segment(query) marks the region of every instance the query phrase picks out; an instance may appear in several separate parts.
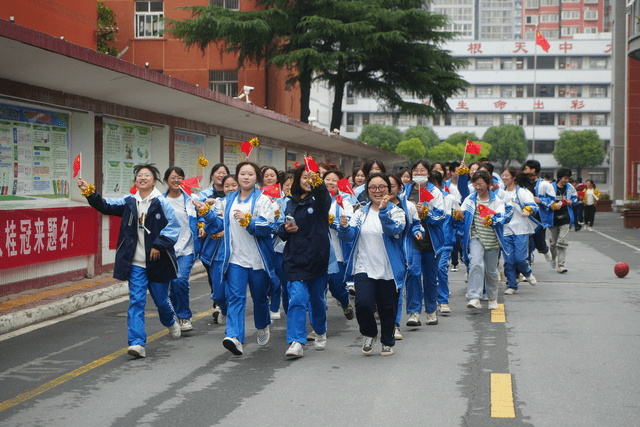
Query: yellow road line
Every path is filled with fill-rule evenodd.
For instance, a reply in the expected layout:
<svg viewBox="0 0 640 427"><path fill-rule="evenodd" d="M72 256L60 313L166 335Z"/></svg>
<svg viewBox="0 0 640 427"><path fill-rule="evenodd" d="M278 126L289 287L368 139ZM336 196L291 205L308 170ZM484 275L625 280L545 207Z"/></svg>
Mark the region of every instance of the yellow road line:
<svg viewBox="0 0 640 427"><path fill-rule="evenodd" d="M512 381L511 374L505 374L491 373L491 418L515 418L515 411L513 398Z"/></svg>
<svg viewBox="0 0 640 427"><path fill-rule="evenodd" d="M127 353L128 348L123 348L109 355L94 361L73 371L61 376L38 387L25 393L19 395L0 404L0 412L10 408L30 399L49 390L89 371L105 364ZM168 328L163 330L147 338L147 344L156 340L168 334ZM193 317L192 320L195 321L212 313L214 309L210 309Z"/></svg>
<svg viewBox="0 0 640 427"><path fill-rule="evenodd" d="M109 281L114 281L114 279L110 277L106 277L95 281L83 282L57 289L53 289L19 297L11 300L0 303L0 311L22 306L33 302L45 299L50 297L96 286Z"/></svg>
<svg viewBox="0 0 640 427"><path fill-rule="evenodd" d="M498 304L498 309L491 310L491 322L494 323L505 323L506 321L504 304Z"/></svg>

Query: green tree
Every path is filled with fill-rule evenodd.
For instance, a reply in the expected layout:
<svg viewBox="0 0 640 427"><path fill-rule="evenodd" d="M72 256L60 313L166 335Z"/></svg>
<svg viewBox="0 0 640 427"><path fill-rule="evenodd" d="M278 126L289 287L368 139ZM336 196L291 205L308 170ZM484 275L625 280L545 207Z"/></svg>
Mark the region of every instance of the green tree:
<svg viewBox="0 0 640 427"><path fill-rule="evenodd" d="M500 166L500 170L504 170L513 161L523 163L526 159L528 154L527 143L523 127L521 126L507 124L496 127L490 127L483 136L482 140L491 144L491 151L487 157L493 163Z"/></svg>
<svg viewBox="0 0 640 427"><path fill-rule="evenodd" d="M446 17L423 10L425 0L311 0L301 1L279 0L255 0L260 11L236 11L215 6L193 6L182 8L191 11L192 17L182 21L167 19L167 32L182 40L187 47L198 46L203 52L210 43L222 43L227 51L237 55L239 68L251 63L287 67L289 74L288 83L300 83L301 121L308 122L311 85L314 78L326 81L335 89L331 128L339 128L342 121L342 99L345 85L350 82L357 91L365 91L398 112L410 112L427 116L449 111L447 98L468 84L457 74L458 67L467 61L454 58L439 46L453 37L453 33L437 31L447 23ZM421 99L429 99L430 103L405 102L400 92Z"/></svg>
<svg viewBox="0 0 640 427"><path fill-rule="evenodd" d="M116 57L118 56L118 52L116 48L113 44L116 40L115 33L117 24L115 13L108 7L104 5L104 2L99 1L97 4L97 13L98 17L97 22L97 31L96 35L97 39L97 51L103 53Z"/></svg>
<svg viewBox="0 0 640 427"><path fill-rule="evenodd" d="M577 170L577 177L581 178L582 169L586 167L600 166L604 161L606 154L604 147L604 142L600 139L596 130L589 130L577 131L569 130L561 133L553 152L553 156L559 164L565 167Z"/></svg>
<svg viewBox="0 0 640 427"><path fill-rule="evenodd" d="M446 142L457 147L460 151L460 159L464 158L466 163L469 164L480 159L478 158L488 157L491 150L491 144L484 142L473 132L460 132L449 136L445 141ZM475 155L468 153L465 154L466 142L471 141L481 145L481 151L479 155ZM454 160L451 158L445 161Z"/></svg>
<svg viewBox="0 0 640 427"><path fill-rule="evenodd" d="M408 157L413 161L414 160L422 159L425 155L427 153L427 149L419 138L412 138L408 140L404 140L400 142L395 150L396 154L402 155Z"/></svg>
<svg viewBox="0 0 640 427"><path fill-rule="evenodd" d="M386 126L379 124L370 124L364 126L362 131L357 139L359 142L363 142L376 147L387 149L390 151L395 151L402 138L402 132L394 126ZM388 148L382 146L386 143L388 144Z"/></svg>
<svg viewBox="0 0 640 427"><path fill-rule="evenodd" d="M429 150L433 147L440 144L440 140L438 136L432 128L423 126L417 125L406 130L403 135L403 140L407 140L418 137L427 150Z"/></svg>
<svg viewBox="0 0 640 427"><path fill-rule="evenodd" d="M438 145L431 148L428 153L428 157L430 161L435 162L443 162L462 159L462 156L464 152L464 145L460 144L453 145L445 141Z"/></svg>

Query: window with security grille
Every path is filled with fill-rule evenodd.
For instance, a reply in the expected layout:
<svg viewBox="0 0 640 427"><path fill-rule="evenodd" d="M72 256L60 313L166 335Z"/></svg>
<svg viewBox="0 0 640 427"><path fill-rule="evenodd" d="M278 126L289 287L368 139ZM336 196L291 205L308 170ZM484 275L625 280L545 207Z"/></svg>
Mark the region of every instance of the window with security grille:
<svg viewBox="0 0 640 427"><path fill-rule="evenodd" d="M476 96L477 98L481 98L492 97L493 95L493 87L491 86L478 86L474 89L476 89Z"/></svg>
<svg viewBox="0 0 640 427"><path fill-rule="evenodd" d="M591 85L589 89L590 97L593 98L606 98L607 96L608 90L608 86L606 85Z"/></svg>
<svg viewBox="0 0 640 427"><path fill-rule="evenodd" d="M209 0L209 5L222 7L228 9L239 10L240 8L240 4L239 0Z"/></svg>
<svg viewBox="0 0 640 427"><path fill-rule="evenodd" d="M589 58L589 68L592 69L607 69L607 57L593 57Z"/></svg>
<svg viewBox="0 0 640 427"><path fill-rule="evenodd" d="M226 95L232 97L238 96L238 70L209 70L209 89Z"/></svg>
<svg viewBox="0 0 640 427"><path fill-rule="evenodd" d="M589 115L589 124L592 126L606 126L607 124L607 115L605 114L593 114Z"/></svg>
<svg viewBox="0 0 640 427"><path fill-rule="evenodd" d="M162 38L164 7L164 1L135 1L135 38Z"/></svg>
<svg viewBox="0 0 640 427"><path fill-rule="evenodd" d="M493 126L493 114L475 114L475 122L476 126Z"/></svg>

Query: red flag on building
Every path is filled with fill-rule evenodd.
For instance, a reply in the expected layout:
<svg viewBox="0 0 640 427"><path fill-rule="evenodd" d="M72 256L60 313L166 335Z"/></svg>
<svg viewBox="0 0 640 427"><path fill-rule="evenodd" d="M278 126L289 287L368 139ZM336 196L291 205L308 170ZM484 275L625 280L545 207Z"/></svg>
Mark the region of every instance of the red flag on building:
<svg viewBox="0 0 640 427"><path fill-rule="evenodd" d="M467 143L465 151L467 153L478 155L480 154L481 150L481 145L468 140L467 139Z"/></svg>
<svg viewBox="0 0 640 427"><path fill-rule="evenodd" d="M180 186L190 197L192 194L192 189L194 188L198 188L199 186L198 178L196 177L191 177L193 178L186 179L181 182Z"/></svg>
<svg viewBox="0 0 640 427"><path fill-rule="evenodd" d="M354 196L356 196L354 191L347 178L341 178L337 183L339 190L345 193L351 194Z"/></svg>
<svg viewBox="0 0 640 427"><path fill-rule="evenodd" d="M80 174L81 170L81 161L82 163L81 152L75 159L73 165L73 171L74 173L73 178L75 178Z"/></svg>
<svg viewBox="0 0 640 427"><path fill-rule="evenodd" d="M550 46L549 42L546 39L538 30L536 33L536 44L541 46L542 48L545 52L549 52Z"/></svg>
<svg viewBox="0 0 640 427"><path fill-rule="evenodd" d="M420 203L427 202L427 203L433 199L434 199L434 197L431 192L430 192L425 188L421 188L419 194L419 201Z"/></svg>
<svg viewBox="0 0 640 427"><path fill-rule="evenodd" d="M270 185L262 187L261 189L265 195L275 198L280 198L281 196L281 191L279 183L274 185Z"/></svg>
<svg viewBox="0 0 640 427"><path fill-rule="evenodd" d="M497 213L484 205L480 204L478 204L478 211L479 209L480 216L484 217L489 215L493 215Z"/></svg>

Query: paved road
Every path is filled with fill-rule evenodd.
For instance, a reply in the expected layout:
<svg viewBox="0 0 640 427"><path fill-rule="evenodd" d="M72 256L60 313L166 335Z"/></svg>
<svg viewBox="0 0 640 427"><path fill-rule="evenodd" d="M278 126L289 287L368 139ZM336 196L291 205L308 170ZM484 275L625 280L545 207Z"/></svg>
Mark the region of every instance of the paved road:
<svg viewBox="0 0 640 427"><path fill-rule="evenodd" d="M441 316L439 324L403 331L404 339L397 343L393 357L381 357L379 342L373 355L363 357L356 320L347 321L332 299L329 305L328 346L320 353L307 344L303 359L286 360L285 318L272 324L272 341L265 347L258 347L250 309L247 314L247 343L243 357L234 357L222 347L223 328L210 322L207 279L200 277L192 282L192 303L195 313L194 331L179 340L171 340L159 322L149 297L147 315L147 359L132 360L126 353L126 300L70 316L53 324L21 335L0 336L0 426L241 426L259 424L267 426L420 425L459 426L637 426L640 413L637 356L640 352L639 328L640 318L640 246L637 235L603 225L598 233L572 232L566 274L560 276L539 256L533 267L539 283L535 288L523 283L517 295L498 297L504 307L506 322L493 322L489 310L466 310L464 272L452 273L451 316ZM624 279L616 279L611 270L618 259L630 262L633 271ZM509 406L511 398L515 418L498 418L500 408ZM513 391L506 393L498 375L506 374Z"/></svg>

